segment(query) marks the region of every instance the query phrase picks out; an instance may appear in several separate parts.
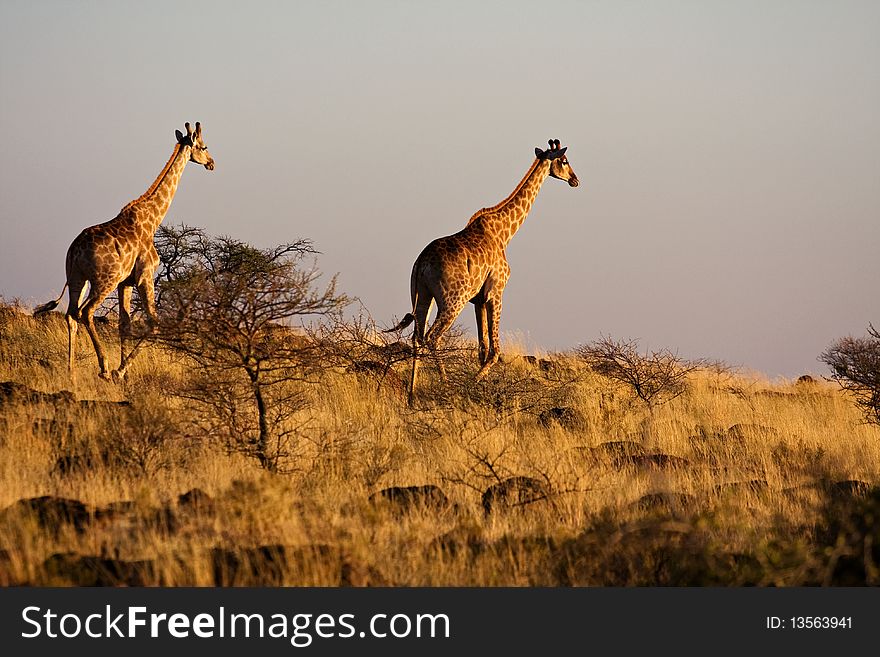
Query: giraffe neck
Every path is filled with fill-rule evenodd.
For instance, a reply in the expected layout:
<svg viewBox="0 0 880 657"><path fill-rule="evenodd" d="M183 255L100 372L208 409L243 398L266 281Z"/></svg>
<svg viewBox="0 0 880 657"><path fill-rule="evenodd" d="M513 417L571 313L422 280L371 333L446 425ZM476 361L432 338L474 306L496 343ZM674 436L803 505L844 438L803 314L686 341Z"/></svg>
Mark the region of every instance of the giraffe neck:
<svg viewBox="0 0 880 657"><path fill-rule="evenodd" d="M147 225L154 234L167 213L178 187L181 176L190 156L191 146L176 144L171 156L157 177L147 190L141 196L127 204L123 209L123 211L136 209L138 218Z"/></svg>
<svg viewBox="0 0 880 657"><path fill-rule="evenodd" d="M530 168L511 194L498 204L490 208L485 208L474 214L468 222L468 226L475 225L480 225L488 232L499 236L505 247L523 224L542 185L548 176L550 169L550 160L536 159Z"/></svg>

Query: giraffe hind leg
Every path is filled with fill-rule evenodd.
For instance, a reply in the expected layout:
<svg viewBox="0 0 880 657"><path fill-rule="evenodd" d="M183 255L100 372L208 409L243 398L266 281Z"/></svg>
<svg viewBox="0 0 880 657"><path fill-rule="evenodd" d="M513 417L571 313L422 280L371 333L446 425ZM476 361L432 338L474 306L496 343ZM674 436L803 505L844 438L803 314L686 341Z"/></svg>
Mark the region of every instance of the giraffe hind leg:
<svg viewBox="0 0 880 657"><path fill-rule="evenodd" d="M419 343L414 332L412 350L413 348L412 364L410 380L410 384L408 392L408 405L412 408L414 401L415 386L417 377L419 361Z"/></svg>
<svg viewBox="0 0 880 657"><path fill-rule="evenodd" d="M416 293L413 313L415 320L415 325L413 333L413 357L412 366L408 396L408 404L412 407L414 400L415 389L420 357L420 347L424 344L427 320L433 301L432 296L425 291L423 294Z"/></svg>
<svg viewBox="0 0 880 657"><path fill-rule="evenodd" d="M78 320L73 316L69 314L65 316L68 329L68 371L71 381L75 383L76 379L76 370L75 366L76 350L76 339L78 324Z"/></svg>
<svg viewBox="0 0 880 657"><path fill-rule="evenodd" d="M66 321L68 329L68 372L71 380L74 384L76 380L76 343L77 331L80 318L80 302L85 285L85 281L74 281L69 282L68 293L68 308L66 314Z"/></svg>
<svg viewBox="0 0 880 657"><path fill-rule="evenodd" d="M112 286L103 286L99 287L93 284L88 299L82 308L80 313L81 319L92 341L97 357L100 370L99 376L104 379L108 380L112 377L107 367L107 359L102 345L98 336L94 321L94 314L97 308L109 294L112 290Z"/></svg>
<svg viewBox="0 0 880 657"><path fill-rule="evenodd" d="M480 380L486 377L490 369L498 362L500 357L499 336L499 329L501 309L501 301L487 302L486 307L488 317L489 351L486 359L476 376L476 380Z"/></svg>

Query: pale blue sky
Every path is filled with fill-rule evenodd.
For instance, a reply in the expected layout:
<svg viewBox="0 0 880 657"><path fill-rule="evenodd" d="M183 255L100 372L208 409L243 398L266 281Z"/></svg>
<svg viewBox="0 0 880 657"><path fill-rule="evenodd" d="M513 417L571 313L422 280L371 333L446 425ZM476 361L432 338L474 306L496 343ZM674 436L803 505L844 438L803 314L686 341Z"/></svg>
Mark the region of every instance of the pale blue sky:
<svg viewBox="0 0 880 657"><path fill-rule="evenodd" d="M183 222L266 246L307 236L316 242L322 271L339 274L342 290L359 297L377 320L388 323L409 310L409 275L413 260L428 241L459 230L474 211L505 198L532 162L534 148L552 137L563 141L582 185L575 189L549 179L507 254L513 271L504 299L503 329L547 350L567 348L609 334L746 366L773 376L825 371L815 358L832 339L880 322L880 3L871 1L603 2L64 2L0 0L0 294L36 303L55 297L63 286L65 249L83 227L110 219L152 182L174 147L174 130L199 119L218 168L188 167L166 222ZM469 308L461 323L474 326Z"/></svg>

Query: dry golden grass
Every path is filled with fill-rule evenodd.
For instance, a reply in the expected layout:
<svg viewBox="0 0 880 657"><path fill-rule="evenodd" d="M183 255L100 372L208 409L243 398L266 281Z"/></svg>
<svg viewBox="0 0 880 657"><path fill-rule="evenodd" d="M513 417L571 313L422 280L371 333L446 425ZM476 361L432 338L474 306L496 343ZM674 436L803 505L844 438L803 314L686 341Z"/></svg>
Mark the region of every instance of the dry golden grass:
<svg viewBox="0 0 880 657"><path fill-rule="evenodd" d="M331 369L305 388L311 404L295 418L299 435L283 475L266 472L253 460L225 449L224 436L196 437L188 403L170 393L187 377L185 364L157 348L144 349L123 387L99 381L92 346L80 338L78 382L70 383L66 370L66 330L59 314L38 321L6 307L0 308L0 382L11 382L0 396L0 584L292 585L726 585L877 584L877 526L862 520L879 507L880 428L864 424L856 407L830 383L770 382L758 376L703 371L691 377L689 393L651 411L623 388L594 374L573 357L539 354L541 363L522 358L534 349L523 337L484 384L470 382L476 364L456 366L446 387L434 380L425 366L424 389L411 410L396 388L370 375ZM404 508L369 498L384 488L437 485L449 501ZM487 488L511 477L530 477L534 488L514 495L510 506L485 513L481 498ZM50 394L69 389L72 398L23 399L25 388ZM178 497L194 488L205 494L194 503ZM108 345L118 344L107 326Z"/></svg>

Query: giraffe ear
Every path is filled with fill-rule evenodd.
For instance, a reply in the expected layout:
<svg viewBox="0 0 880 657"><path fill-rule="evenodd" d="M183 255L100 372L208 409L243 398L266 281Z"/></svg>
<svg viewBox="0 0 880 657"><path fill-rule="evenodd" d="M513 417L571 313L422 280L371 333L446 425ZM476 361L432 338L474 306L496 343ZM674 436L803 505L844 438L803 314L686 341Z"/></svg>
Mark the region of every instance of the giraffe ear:
<svg viewBox="0 0 880 657"><path fill-rule="evenodd" d="M537 158L542 159L543 159L544 155L544 153L540 148L536 147L535 150L535 154Z"/></svg>
<svg viewBox="0 0 880 657"><path fill-rule="evenodd" d="M564 155L567 149L567 147L565 147L560 150L559 151L559 156L560 156Z"/></svg>
<svg viewBox="0 0 880 657"><path fill-rule="evenodd" d="M178 142L182 144L184 140L184 138L180 130L175 130L176 137Z"/></svg>

